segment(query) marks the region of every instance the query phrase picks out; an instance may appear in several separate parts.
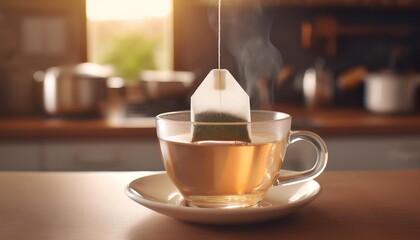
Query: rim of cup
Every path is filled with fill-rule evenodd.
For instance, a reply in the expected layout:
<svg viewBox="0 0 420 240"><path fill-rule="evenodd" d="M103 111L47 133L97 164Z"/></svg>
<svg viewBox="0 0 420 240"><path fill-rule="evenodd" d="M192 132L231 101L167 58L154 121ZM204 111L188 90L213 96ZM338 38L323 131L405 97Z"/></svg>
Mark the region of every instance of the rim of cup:
<svg viewBox="0 0 420 240"><path fill-rule="evenodd" d="M166 117L168 116L178 114L188 114L189 117L191 113L190 110L183 110L179 111L174 111L162 113L156 116L156 121L162 120L163 121L175 123L186 123L196 125L239 125L250 124L254 125L259 124L266 124L283 121L290 120L292 117L288 114L283 112L266 110L251 110L251 117L253 113L273 114L274 118L273 119L265 120L253 120L249 121L233 122L199 122L201 121L194 122L189 119L187 120L170 119Z"/></svg>

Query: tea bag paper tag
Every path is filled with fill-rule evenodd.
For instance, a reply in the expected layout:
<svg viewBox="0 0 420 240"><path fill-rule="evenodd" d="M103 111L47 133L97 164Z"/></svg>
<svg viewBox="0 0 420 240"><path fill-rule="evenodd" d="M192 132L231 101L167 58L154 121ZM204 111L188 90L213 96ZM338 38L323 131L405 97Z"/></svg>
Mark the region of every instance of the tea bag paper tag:
<svg viewBox="0 0 420 240"><path fill-rule="evenodd" d="M191 122L251 122L250 109L250 100L247 94L227 69L212 69L191 97ZM226 140L250 142L249 130L246 124L242 125L236 126L213 127L208 129L204 128L200 129L196 126L193 132L193 141L208 138L208 140Z"/></svg>

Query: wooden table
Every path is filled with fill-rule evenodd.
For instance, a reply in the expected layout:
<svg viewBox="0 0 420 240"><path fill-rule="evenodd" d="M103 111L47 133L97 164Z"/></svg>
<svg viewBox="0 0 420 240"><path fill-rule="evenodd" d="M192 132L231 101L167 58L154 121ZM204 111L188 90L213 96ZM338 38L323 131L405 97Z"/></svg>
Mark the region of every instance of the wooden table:
<svg viewBox="0 0 420 240"><path fill-rule="evenodd" d="M143 172L0 172L0 239L175 239L355 239L420 239L420 170L381 171L358 171L326 172L317 179L323 189L321 195L311 203L295 213L273 221L243 226L214 226L185 223L156 213L134 202L124 195L124 189L127 183L136 178L150 173Z"/></svg>

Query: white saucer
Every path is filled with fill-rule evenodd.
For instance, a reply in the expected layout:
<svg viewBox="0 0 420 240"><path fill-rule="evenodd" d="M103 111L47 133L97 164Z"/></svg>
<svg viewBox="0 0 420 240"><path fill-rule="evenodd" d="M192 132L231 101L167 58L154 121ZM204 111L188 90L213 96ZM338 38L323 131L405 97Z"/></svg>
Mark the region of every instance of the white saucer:
<svg viewBox="0 0 420 240"><path fill-rule="evenodd" d="M301 208L313 200L319 195L321 188L319 184L314 180L310 180L306 182L287 186L279 186L271 187L264 199L265 203L263 207L247 208L225 209L215 209L188 207L182 203L183 199L174 185L165 172L155 174L143 177L137 179L128 184L126 188L126 193L131 199L140 204L159 213L184 221L197 223L214 224L236 224L257 222L269 220L281 217L297 210Z"/></svg>

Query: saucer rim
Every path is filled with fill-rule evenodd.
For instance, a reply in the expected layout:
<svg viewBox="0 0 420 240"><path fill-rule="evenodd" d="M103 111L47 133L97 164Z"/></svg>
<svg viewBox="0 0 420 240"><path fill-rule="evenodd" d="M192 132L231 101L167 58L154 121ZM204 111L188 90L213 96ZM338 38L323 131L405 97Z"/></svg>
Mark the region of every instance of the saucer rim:
<svg viewBox="0 0 420 240"><path fill-rule="evenodd" d="M191 208L191 207L175 205L168 202L158 200L154 200L144 196L131 187L136 182L157 175L167 175L166 171L161 171L134 179L125 187L125 192L128 197L137 203L158 213L184 221L189 222L211 224L233 224L250 223L263 221L281 217L291 213L307 205L320 195L322 189L319 183L313 179L300 183L295 184L288 186L274 186L274 188L281 187L287 188L295 185L304 184L310 182L316 187L310 191L310 195L304 197L291 203L268 206L257 208L240 208L226 209L204 208ZM253 215L254 219L249 219L251 215ZM205 215L210 218L203 217ZM218 217L224 217L221 219Z"/></svg>

